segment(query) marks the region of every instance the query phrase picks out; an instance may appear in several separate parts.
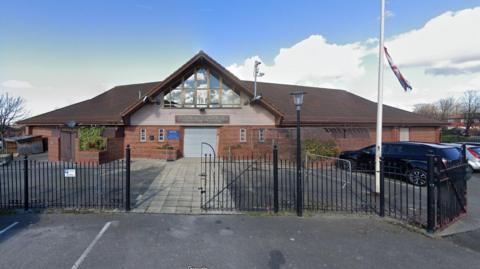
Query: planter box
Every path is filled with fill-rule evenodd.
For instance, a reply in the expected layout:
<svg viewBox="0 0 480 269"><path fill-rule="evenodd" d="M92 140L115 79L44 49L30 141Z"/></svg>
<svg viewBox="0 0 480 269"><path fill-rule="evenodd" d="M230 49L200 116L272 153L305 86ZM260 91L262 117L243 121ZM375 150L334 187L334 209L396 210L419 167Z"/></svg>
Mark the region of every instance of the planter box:
<svg viewBox="0 0 480 269"><path fill-rule="evenodd" d="M160 152L161 159L165 159L168 161L174 161L178 159L178 151L175 149L159 149L159 154Z"/></svg>
<svg viewBox="0 0 480 269"><path fill-rule="evenodd" d="M93 163L98 165L101 164L109 162L108 157L108 152L106 151L97 151L91 150L89 151L78 151L76 152L75 161L78 163Z"/></svg>

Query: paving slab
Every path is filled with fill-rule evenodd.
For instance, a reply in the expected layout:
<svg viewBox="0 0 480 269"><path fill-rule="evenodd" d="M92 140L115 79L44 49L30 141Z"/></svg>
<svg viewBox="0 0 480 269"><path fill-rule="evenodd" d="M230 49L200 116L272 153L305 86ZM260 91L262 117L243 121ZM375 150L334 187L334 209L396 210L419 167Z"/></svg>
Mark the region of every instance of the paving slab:
<svg viewBox="0 0 480 269"><path fill-rule="evenodd" d="M198 214L202 213L200 206L200 193L198 189L200 185L200 158L184 158L173 162L156 162L163 167L161 172L156 175L148 188L142 196L136 200L133 211L135 212L154 213L163 213ZM150 162L150 165L155 164L155 160L139 160L138 163Z"/></svg>

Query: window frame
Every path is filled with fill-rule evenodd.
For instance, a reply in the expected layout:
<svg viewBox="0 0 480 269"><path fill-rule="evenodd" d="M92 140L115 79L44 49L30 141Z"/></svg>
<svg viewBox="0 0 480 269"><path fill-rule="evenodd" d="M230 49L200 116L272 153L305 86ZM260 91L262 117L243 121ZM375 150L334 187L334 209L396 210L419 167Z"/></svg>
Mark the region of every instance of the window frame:
<svg viewBox="0 0 480 269"><path fill-rule="evenodd" d="M240 128L239 131L239 139L240 143L246 143L247 141L247 129L245 128Z"/></svg>
<svg viewBox="0 0 480 269"><path fill-rule="evenodd" d="M159 128L158 131L158 142L165 142L165 129L163 128Z"/></svg>
<svg viewBox="0 0 480 269"><path fill-rule="evenodd" d="M140 142L143 143L147 142L147 132L146 128L142 128L140 129L139 138Z"/></svg>
<svg viewBox="0 0 480 269"><path fill-rule="evenodd" d="M193 69L193 71L184 75L176 86L170 88L164 95L163 108L188 108L192 109L229 108L239 108L242 106L241 95L232 87L226 85L223 78L215 72L211 72L210 68L204 67L198 67ZM224 104L223 99L225 90L231 91L238 96L238 102ZM205 71L207 87L205 88L199 88L197 76L198 71L203 69ZM172 96L171 92L175 90L180 90L180 104L172 105ZM198 91L202 91L206 91L206 104L199 104ZM218 92L218 101L212 104L212 89ZM185 87L185 81L189 79L193 75L193 87ZM192 91L192 101L186 104L186 95L187 91ZM215 76L218 81L218 85L216 87L212 87L211 82L211 76Z"/></svg>
<svg viewBox="0 0 480 269"><path fill-rule="evenodd" d="M258 131L258 139L260 143L264 143L265 141L265 130L264 128L260 128Z"/></svg>

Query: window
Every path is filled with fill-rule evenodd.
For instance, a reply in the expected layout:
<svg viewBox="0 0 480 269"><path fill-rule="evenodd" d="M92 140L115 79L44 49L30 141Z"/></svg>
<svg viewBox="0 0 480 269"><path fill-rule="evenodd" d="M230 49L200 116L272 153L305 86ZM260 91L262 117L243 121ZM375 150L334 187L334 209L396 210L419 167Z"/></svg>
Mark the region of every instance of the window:
<svg viewBox="0 0 480 269"><path fill-rule="evenodd" d="M363 148L362 151L363 153L373 155L375 154L376 150L375 146L368 146L370 147Z"/></svg>
<svg viewBox="0 0 480 269"><path fill-rule="evenodd" d="M196 103L197 107L207 107L208 101L208 90L202 89L197 89L197 101Z"/></svg>
<svg viewBox="0 0 480 269"><path fill-rule="evenodd" d="M390 144L386 144L388 145L382 145L382 154L389 155L400 155L404 154L404 145Z"/></svg>
<svg viewBox="0 0 480 269"><path fill-rule="evenodd" d="M258 134L259 143L260 142L262 143L265 142L265 129L259 129Z"/></svg>
<svg viewBox="0 0 480 269"><path fill-rule="evenodd" d="M164 106L167 107L182 107L182 89L179 85L178 87L174 89L168 93L164 96Z"/></svg>
<svg viewBox="0 0 480 269"><path fill-rule="evenodd" d="M140 130L140 142L146 142L147 138L146 130L147 129L143 128L141 129Z"/></svg>
<svg viewBox="0 0 480 269"><path fill-rule="evenodd" d="M165 138L165 130L163 129L159 129L158 132L158 141L160 142L164 142Z"/></svg>
<svg viewBox="0 0 480 269"><path fill-rule="evenodd" d="M409 128L400 128L400 132L399 139L401 141L409 141Z"/></svg>
<svg viewBox="0 0 480 269"><path fill-rule="evenodd" d="M227 107L236 107L240 105L240 97L231 89L227 86L223 85L222 100L222 106Z"/></svg>
<svg viewBox="0 0 480 269"><path fill-rule="evenodd" d="M235 92L232 88L225 84L222 78L212 72L208 69L203 67L192 71L180 80L169 92L164 95L164 107L179 108L208 108L231 107L239 107L241 104L241 100L239 94Z"/></svg>
<svg viewBox="0 0 480 269"><path fill-rule="evenodd" d="M240 131L240 142L246 142L247 140L247 130L243 128L241 128Z"/></svg>

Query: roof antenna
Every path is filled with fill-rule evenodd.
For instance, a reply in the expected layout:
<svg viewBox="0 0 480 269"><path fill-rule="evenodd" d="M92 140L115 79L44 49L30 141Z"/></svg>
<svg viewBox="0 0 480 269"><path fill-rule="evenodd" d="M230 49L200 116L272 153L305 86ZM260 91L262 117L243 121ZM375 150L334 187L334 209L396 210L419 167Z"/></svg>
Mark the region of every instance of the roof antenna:
<svg viewBox="0 0 480 269"><path fill-rule="evenodd" d="M141 99L142 98L142 94L140 89L138 92L138 99Z"/></svg>
<svg viewBox="0 0 480 269"><path fill-rule="evenodd" d="M252 102L254 102L261 99L262 96L257 94L257 77L261 77L265 74L259 71L259 66L261 63L260 61L256 60L255 59L254 68L254 97L252 98Z"/></svg>

